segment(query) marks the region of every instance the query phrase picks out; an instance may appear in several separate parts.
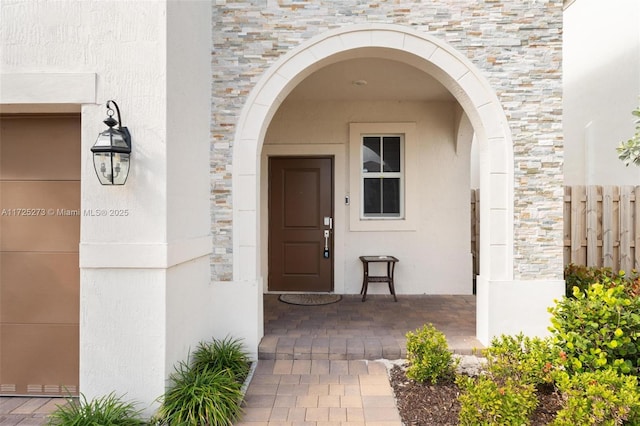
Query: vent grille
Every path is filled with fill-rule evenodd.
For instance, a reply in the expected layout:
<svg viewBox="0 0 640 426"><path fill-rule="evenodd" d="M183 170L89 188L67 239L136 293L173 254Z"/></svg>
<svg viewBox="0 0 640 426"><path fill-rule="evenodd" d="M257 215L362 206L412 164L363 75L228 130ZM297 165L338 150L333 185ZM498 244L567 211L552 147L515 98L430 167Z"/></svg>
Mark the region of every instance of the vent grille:
<svg viewBox="0 0 640 426"><path fill-rule="evenodd" d="M27 393L42 393L42 385L30 384L28 384L27 387Z"/></svg>
<svg viewBox="0 0 640 426"><path fill-rule="evenodd" d="M16 391L16 385L14 384L0 384L0 392L4 393L11 392L15 393Z"/></svg>

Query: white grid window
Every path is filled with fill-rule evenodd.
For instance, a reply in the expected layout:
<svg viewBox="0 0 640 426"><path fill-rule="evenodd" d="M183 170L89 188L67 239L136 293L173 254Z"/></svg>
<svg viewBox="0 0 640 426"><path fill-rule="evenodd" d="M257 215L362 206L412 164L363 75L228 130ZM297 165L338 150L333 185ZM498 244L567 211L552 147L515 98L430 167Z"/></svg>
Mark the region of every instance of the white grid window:
<svg viewBox="0 0 640 426"><path fill-rule="evenodd" d="M361 150L361 214L363 218L402 218L404 214L403 202L404 198L404 184L403 137L399 135L366 135L362 137Z"/></svg>

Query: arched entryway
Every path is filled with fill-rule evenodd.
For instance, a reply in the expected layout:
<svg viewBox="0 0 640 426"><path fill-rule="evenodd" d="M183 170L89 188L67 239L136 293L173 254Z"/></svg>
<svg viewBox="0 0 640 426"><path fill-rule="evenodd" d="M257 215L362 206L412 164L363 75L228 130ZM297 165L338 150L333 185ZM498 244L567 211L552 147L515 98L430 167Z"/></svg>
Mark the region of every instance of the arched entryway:
<svg viewBox="0 0 640 426"><path fill-rule="evenodd" d="M315 71L330 64L359 56L389 59L410 65L432 76L453 94L473 126L480 148L480 179L482 202L481 225L482 261L480 272L483 279L489 281L508 281L513 279L513 176L512 143L505 116L495 93L474 65L452 47L441 41L403 26L391 25L356 25L328 32L308 41L285 55L266 71L251 93L239 119L234 144L233 174L234 196L234 281L248 283L260 302L263 289L262 283L260 247L261 223L259 219L260 181L260 152L269 123L285 98L298 84ZM478 337L487 335L488 307L479 300L477 312ZM262 323L260 303L257 311L258 323ZM257 325L258 336L262 326Z"/></svg>

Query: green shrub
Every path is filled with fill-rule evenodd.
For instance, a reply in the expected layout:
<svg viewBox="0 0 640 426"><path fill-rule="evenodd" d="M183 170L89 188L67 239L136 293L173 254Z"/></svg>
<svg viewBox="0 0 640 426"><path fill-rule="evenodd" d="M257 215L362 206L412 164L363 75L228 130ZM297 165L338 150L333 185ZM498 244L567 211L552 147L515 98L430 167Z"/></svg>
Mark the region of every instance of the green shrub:
<svg viewBox="0 0 640 426"><path fill-rule="evenodd" d="M640 296L640 276L636 270L632 270L628 276L624 271L614 272L608 267L589 267L581 265L570 264L565 267L564 274L566 289L566 297L573 297L574 291L574 287L578 287L580 291L584 292L590 285L598 283L603 285L608 288L614 286L623 285L627 294L631 297L636 297Z"/></svg>
<svg viewBox="0 0 640 426"><path fill-rule="evenodd" d="M439 379L448 379L452 378L454 373L456 364L450 351L444 334L436 329L431 323L422 328L406 334L406 340L407 356L409 364L406 374L408 378L422 383L428 380L432 383L436 383Z"/></svg>
<svg viewBox="0 0 640 426"><path fill-rule="evenodd" d="M634 163L636 166L640 166L640 106L630 113L637 118L634 120L635 126L635 132L633 136L626 141L622 141L616 149L619 159L627 166Z"/></svg>
<svg viewBox="0 0 640 426"><path fill-rule="evenodd" d="M570 375L565 372L557 374L556 384L563 395L565 402L564 406L558 413L552 425L557 426L592 425L621 425L625 423L637 425L640 421L640 397L635 376L621 375L610 369L600 371L580 373Z"/></svg>
<svg viewBox="0 0 640 426"><path fill-rule="evenodd" d="M630 297L622 284L610 284L607 289L603 284L596 283L589 286L584 292L574 287L574 297L561 299L549 310L552 314L550 330L556 343L564 350L562 355L566 357L566 368L570 371L577 372L590 371L611 368L620 373L637 373L640 344L640 298Z"/></svg>
<svg viewBox="0 0 640 426"><path fill-rule="evenodd" d="M78 401L70 399L66 405L59 406L49 417L47 424L55 426L90 426L101 425L124 426L135 426L147 424L140 418L140 411L135 409L135 404L123 401L122 397L118 397L113 393L108 395L88 401L83 394Z"/></svg>
<svg viewBox="0 0 640 426"><path fill-rule="evenodd" d="M240 405L242 396L241 385L227 369L217 371L211 370L207 367L202 370L197 370L184 362L180 362L170 377L170 385L164 396L161 406L156 416L156 421L163 425L196 425L207 426L222 425L231 426L241 411Z"/></svg>
<svg viewBox="0 0 640 426"><path fill-rule="evenodd" d="M248 355L239 339L233 339L227 336L224 340L218 340L214 339L210 342L200 342L192 356L192 368L196 371L203 371L207 369L211 371L218 371L226 369L230 370L232 374L239 382L243 382L247 376L249 371L250 363Z"/></svg>
<svg viewBox="0 0 640 426"><path fill-rule="evenodd" d="M553 345L550 338L543 339L535 337L533 338L527 337L522 334L515 336L504 335L493 339L490 346L481 353L487 358L486 370L488 375L499 380L505 380L510 377L517 382L536 385L553 383L552 372L557 363L559 356L559 349Z"/></svg>
<svg viewBox="0 0 640 426"><path fill-rule="evenodd" d="M603 283L605 280L615 278L616 274L614 274L611 268L605 267L588 267L583 265L569 264L564 268L564 275L567 297L573 297L573 288L578 287L581 291L585 291L590 285L597 283Z"/></svg>
<svg viewBox="0 0 640 426"><path fill-rule="evenodd" d="M537 402L534 386L530 384L520 383L510 377L499 383L489 376L482 375L474 378L460 375L456 380L461 392L458 398L460 404L459 421L462 426L526 425L530 423L529 418L535 409Z"/></svg>

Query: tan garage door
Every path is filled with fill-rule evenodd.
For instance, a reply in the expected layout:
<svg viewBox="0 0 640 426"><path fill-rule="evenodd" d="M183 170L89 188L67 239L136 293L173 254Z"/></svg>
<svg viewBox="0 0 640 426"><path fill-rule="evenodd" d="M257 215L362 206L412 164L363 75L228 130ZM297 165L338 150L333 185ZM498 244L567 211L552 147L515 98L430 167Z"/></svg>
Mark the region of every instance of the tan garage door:
<svg viewBox="0 0 640 426"><path fill-rule="evenodd" d="M78 393L79 349L79 270L78 251L80 231L80 115L0 115L0 395L64 395Z"/></svg>

